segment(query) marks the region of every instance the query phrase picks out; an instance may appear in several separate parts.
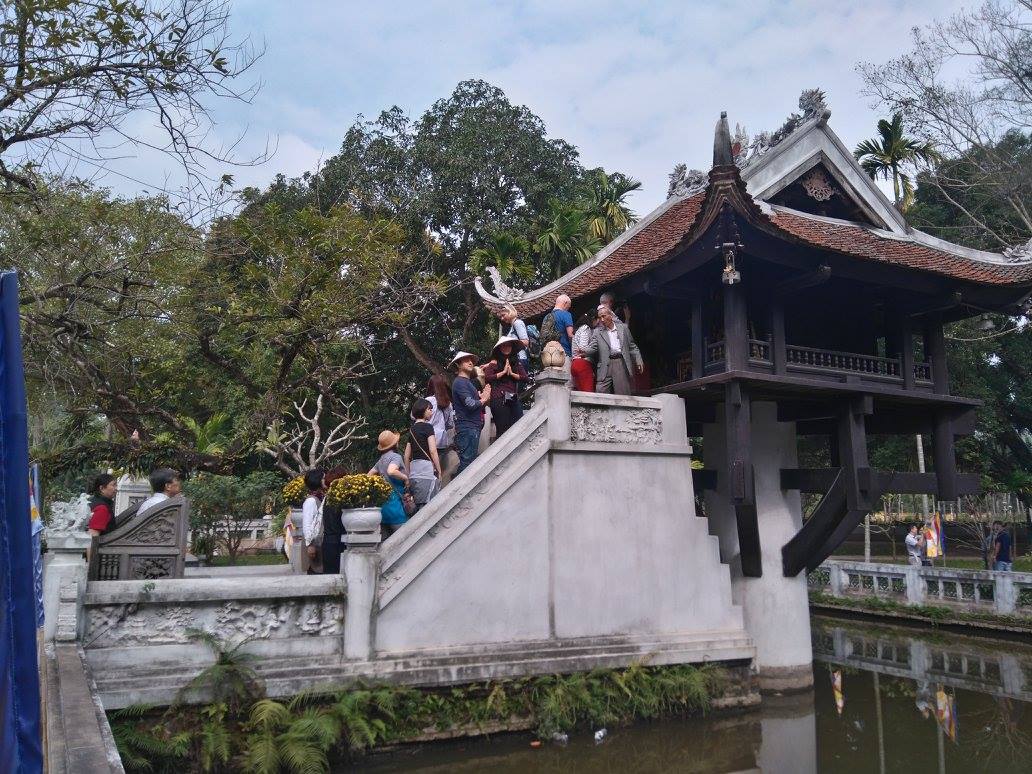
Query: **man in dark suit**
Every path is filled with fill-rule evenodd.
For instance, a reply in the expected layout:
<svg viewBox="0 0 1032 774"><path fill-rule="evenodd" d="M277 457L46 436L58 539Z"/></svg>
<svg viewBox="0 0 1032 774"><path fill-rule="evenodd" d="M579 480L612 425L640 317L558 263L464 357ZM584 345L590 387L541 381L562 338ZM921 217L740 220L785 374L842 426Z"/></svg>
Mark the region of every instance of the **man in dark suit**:
<svg viewBox="0 0 1032 774"><path fill-rule="evenodd" d="M634 380L632 374L643 372L643 363L640 352L626 324L616 319L612 309L602 304L598 307L599 319L599 326L594 330L585 355L596 363L596 392L629 395L634 393Z"/></svg>

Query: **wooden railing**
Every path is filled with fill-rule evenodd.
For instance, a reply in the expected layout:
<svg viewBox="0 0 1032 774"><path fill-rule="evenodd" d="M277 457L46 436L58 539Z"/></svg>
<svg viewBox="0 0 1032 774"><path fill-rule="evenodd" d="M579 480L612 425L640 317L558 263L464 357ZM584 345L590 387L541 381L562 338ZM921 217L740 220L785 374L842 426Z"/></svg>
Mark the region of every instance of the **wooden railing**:
<svg viewBox="0 0 1032 774"><path fill-rule="evenodd" d="M786 364L790 370L820 373L856 374L883 382L903 383L901 359L792 345L786 345ZM752 338L748 340L749 360L761 365L772 363L772 341ZM705 366L709 367L724 362L726 358L725 340L705 343ZM916 382L927 384L932 382L932 369L931 362L914 363L914 377ZM684 360L678 371L679 378L683 381L690 372L690 360Z"/></svg>

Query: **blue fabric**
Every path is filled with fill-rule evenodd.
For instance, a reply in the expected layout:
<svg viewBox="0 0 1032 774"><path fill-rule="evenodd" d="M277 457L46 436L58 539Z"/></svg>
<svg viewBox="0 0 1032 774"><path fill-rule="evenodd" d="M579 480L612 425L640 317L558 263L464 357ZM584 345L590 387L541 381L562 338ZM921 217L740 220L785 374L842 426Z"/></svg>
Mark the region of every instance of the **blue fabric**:
<svg viewBox="0 0 1032 774"><path fill-rule="evenodd" d="M460 474L477 456L479 448L480 434L480 428L460 427L456 432L455 446L460 462L455 475Z"/></svg>
<svg viewBox="0 0 1032 774"><path fill-rule="evenodd" d="M568 357L572 357L572 342L566 327L573 327L574 323L572 315L569 311L557 309L554 309L552 313L555 324L559 331L560 336L559 341L565 352Z"/></svg>
<svg viewBox="0 0 1032 774"><path fill-rule="evenodd" d="M470 379L459 375L454 381L452 387L452 402L455 412L455 423L457 432L463 428L474 429L478 431L483 427L483 408L478 391Z"/></svg>
<svg viewBox="0 0 1032 774"><path fill-rule="evenodd" d="M404 482L397 481L393 479L389 479L392 489L392 493L389 499L381 508L381 520L383 524L394 526L404 524L407 520L407 516L405 512L403 503L401 498L404 492L405 486Z"/></svg>
<svg viewBox="0 0 1032 774"><path fill-rule="evenodd" d="M996 558L996 562L1002 562L1009 563L1012 561L1011 554L1011 535L1004 531L998 534L995 541L998 545L998 550Z"/></svg>
<svg viewBox="0 0 1032 774"><path fill-rule="evenodd" d="M1013 566L1012 562L1006 561L999 561L999 560L994 563L993 571L1002 571L1009 572L1013 570Z"/></svg>
<svg viewBox="0 0 1032 774"><path fill-rule="evenodd" d="M19 323L18 284L15 272L0 274L0 436L0 502L2 509L0 520L0 770L33 774L43 770L41 739L39 677L36 640L36 614L28 478L27 418Z"/></svg>

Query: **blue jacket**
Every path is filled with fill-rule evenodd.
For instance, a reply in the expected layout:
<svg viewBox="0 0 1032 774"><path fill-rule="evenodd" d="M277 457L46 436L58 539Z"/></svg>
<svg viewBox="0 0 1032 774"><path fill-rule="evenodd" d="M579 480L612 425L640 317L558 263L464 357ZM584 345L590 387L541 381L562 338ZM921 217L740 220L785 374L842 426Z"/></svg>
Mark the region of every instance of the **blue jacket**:
<svg viewBox="0 0 1032 774"><path fill-rule="evenodd" d="M465 428L480 430L483 426L483 406L481 402L479 392L471 380L465 377L457 376L454 381L452 387L452 403L455 413L455 424L457 430Z"/></svg>

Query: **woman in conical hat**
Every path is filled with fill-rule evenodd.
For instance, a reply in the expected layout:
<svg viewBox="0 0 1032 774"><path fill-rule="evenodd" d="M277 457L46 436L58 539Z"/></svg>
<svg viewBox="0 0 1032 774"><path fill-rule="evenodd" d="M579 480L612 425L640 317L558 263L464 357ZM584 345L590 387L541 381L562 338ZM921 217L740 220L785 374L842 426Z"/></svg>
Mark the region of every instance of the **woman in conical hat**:
<svg viewBox="0 0 1032 774"><path fill-rule="evenodd" d="M492 417L496 430L496 437L500 437L511 426L522 417L523 410L518 397L521 384L529 381L529 375L518 354L523 348L522 342L514 336L501 336L492 349L492 358L484 366L484 378L492 388L490 403Z"/></svg>

